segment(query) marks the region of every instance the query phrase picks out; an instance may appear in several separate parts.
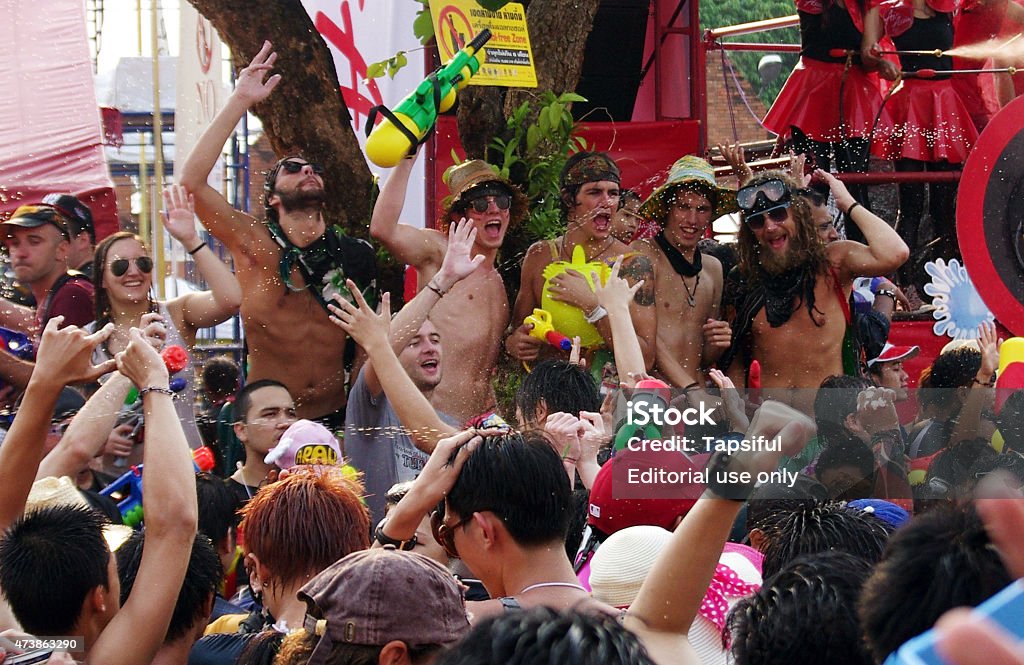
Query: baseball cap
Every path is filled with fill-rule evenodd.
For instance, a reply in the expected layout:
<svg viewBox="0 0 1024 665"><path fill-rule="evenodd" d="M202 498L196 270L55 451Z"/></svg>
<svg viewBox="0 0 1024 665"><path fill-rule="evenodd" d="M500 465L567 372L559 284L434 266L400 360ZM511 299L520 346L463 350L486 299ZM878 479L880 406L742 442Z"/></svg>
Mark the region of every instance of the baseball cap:
<svg viewBox="0 0 1024 665"><path fill-rule="evenodd" d="M398 639L412 648L449 645L461 639L470 629L461 587L448 570L433 560L414 552L403 552L387 546L352 553L323 570L299 590L298 597L308 605L304 628L311 634L322 634L308 661L308 665L323 665L336 643L381 646ZM429 599L430 607L428 612L417 599ZM318 619L326 620L326 624L321 631Z"/></svg>
<svg viewBox="0 0 1024 665"><path fill-rule="evenodd" d="M289 469L297 465L313 464L334 466L339 464L342 456L338 441L328 429L319 423L303 419L295 422L283 433L277 445L265 455L264 463L275 464L282 469Z"/></svg>
<svg viewBox="0 0 1024 665"><path fill-rule="evenodd" d="M95 231L93 217L90 208L74 195L66 193L50 193L43 197L42 203L52 206L62 213L69 223L69 227L73 235L78 235L83 232L87 232L92 240L95 241Z"/></svg>
<svg viewBox="0 0 1024 665"><path fill-rule="evenodd" d="M16 226L24 228L36 228L48 224L53 224L69 241L70 237L67 220L61 212L53 206L39 204L37 205L23 205L17 208L11 217L2 224L7 227Z"/></svg>
<svg viewBox="0 0 1024 665"><path fill-rule="evenodd" d="M875 358L868 361L868 366L872 366L876 363L901 361L915 357L920 353L920 347L915 345L913 346L896 346L887 342L884 346L880 354Z"/></svg>

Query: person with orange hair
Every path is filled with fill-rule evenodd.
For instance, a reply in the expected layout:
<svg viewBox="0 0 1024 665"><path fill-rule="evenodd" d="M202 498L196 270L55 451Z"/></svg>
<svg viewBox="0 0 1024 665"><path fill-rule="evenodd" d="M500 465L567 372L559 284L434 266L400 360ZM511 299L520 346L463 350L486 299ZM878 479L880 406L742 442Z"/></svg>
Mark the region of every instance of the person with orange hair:
<svg viewBox="0 0 1024 665"><path fill-rule="evenodd" d="M190 662L215 663L234 663L242 650L263 629L272 628L282 631L302 626L307 607L296 595L297 591L315 575L348 554L369 548L369 514L361 499L363 491L361 484L337 468L323 467L290 475L261 489L243 509L240 529L244 534L244 559L253 593L262 600L263 611L255 631L251 618L243 621L237 633L208 635L197 642L192 651Z"/></svg>

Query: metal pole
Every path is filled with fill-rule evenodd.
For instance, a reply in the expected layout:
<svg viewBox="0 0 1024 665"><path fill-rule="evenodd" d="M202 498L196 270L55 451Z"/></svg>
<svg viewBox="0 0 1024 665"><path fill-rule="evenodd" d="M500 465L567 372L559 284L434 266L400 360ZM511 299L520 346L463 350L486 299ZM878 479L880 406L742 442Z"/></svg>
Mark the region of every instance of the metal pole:
<svg viewBox="0 0 1024 665"><path fill-rule="evenodd" d="M152 0L150 21L151 31L153 101L154 170L154 211L161 210L164 172L162 134L162 118L160 94L160 66L158 44L159 14L159 0ZM152 243L155 267L154 275L157 297L162 300L165 296L164 280L165 274L165 262L162 224L159 214L154 214L152 222Z"/></svg>

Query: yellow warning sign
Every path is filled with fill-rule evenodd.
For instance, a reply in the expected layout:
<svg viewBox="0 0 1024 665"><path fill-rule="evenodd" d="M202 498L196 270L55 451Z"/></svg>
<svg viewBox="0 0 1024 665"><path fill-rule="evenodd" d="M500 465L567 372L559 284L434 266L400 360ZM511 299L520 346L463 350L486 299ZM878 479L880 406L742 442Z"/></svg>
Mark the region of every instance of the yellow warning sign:
<svg viewBox="0 0 1024 665"><path fill-rule="evenodd" d="M521 3L510 3L495 11L486 10L474 0L432 0L430 6L439 53L443 62L449 60L484 28L489 28L493 35L484 47L480 56L481 69L469 80L469 85L489 85L511 87L538 87L524 9Z"/></svg>

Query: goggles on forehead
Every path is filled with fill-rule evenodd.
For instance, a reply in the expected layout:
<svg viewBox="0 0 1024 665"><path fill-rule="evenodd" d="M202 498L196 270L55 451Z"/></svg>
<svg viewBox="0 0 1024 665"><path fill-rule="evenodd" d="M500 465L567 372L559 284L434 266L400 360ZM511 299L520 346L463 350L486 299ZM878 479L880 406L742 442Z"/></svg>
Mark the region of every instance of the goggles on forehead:
<svg viewBox="0 0 1024 665"><path fill-rule="evenodd" d="M771 179L761 183L744 187L737 191L737 203L744 213L751 214L759 212L779 203L788 201L791 195L791 191L784 181L777 179Z"/></svg>

